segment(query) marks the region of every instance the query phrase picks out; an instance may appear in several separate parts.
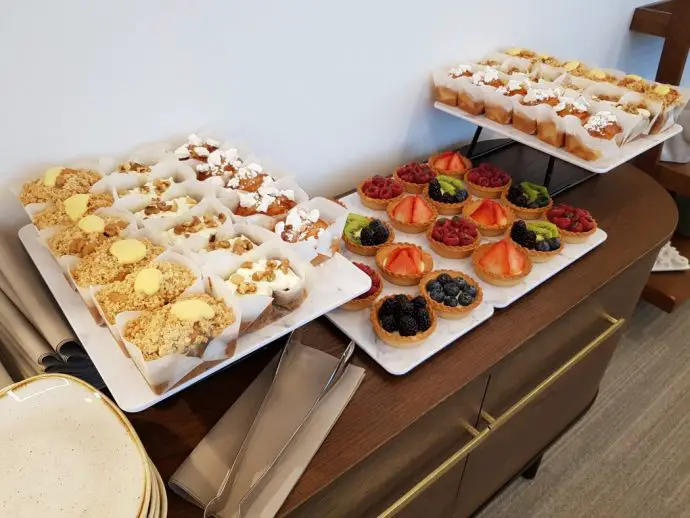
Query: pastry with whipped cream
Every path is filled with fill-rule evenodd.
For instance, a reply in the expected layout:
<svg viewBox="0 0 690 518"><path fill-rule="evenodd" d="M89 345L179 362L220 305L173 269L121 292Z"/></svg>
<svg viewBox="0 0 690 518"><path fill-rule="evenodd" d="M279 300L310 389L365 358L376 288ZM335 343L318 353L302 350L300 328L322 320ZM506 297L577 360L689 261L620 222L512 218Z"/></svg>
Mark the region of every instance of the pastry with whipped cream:
<svg viewBox="0 0 690 518"><path fill-rule="evenodd" d="M319 209L308 210L301 208L297 208L289 212L285 220L277 223L275 229L275 233L279 235L283 241L290 243L296 243L302 241L308 241L315 242L330 225L320 217Z"/></svg>
<svg viewBox="0 0 690 518"><path fill-rule="evenodd" d="M584 122L589 116L589 107L588 103L584 97L573 98L568 96L560 96L558 104L552 107L551 117L537 122L537 137L545 143L558 147L564 146L565 142L565 124L562 118L568 115L574 115Z"/></svg>
<svg viewBox="0 0 690 518"><path fill-rule="evenodd" d="M567 151L585 160L590 161L596 160L602 157L604 152L611 151L617 148L618 142L613 142L617 135L623 133L623 127L615 114L608 111L599 111L588 118L583 124L582 128L575 128L567 134L565 142L565 147Z"/></svg>
<svg viewBox="0 0 690 518"><path fill-rule="evenodd" d="M584 122L589 116L589 104L585 98L583 97L574 98L566 96L559 97L559 102L553 109L559 117L564 117L568 115L572 115Z"/></svg>
<svg viewBox="0 0 690 518"><path fill-rule="evenodd" d="M227 220L227 216L222 213L218 214L209 214L202 216L194 216L187 220L176 225L165 232L166 238L171 245L180 245L184 246L191 237L202 238L205 244L199 248L207 249L212 239L215 243L215 236L219 229ZM197 245L201 245L200 241Z"/></svg>
<svg viewBox="0 0 690 518"><path fill-rule="evenodd" d="M489 119L501 124L510 124L512 120L513 110L511 102L507 102L503 100L498 100L492 95L488 95L485 101L485 116ZM527 92L530 83L524 79L509 79L501 86L494 91L500 95L505 97L524 96Z"/></svg>
<svg viewBox="0 0 690 518"><path fill-rule="evenodd" d="M465 64L459 64L450 68L447 73L448 77L452 79L457 79L461 77L472 77L473 73L472 66Z"/></svg>
<svg viewBox="0 0 690 518"><path fill-rule="evenodd" d="M182 196L168 201L162 201L158 199L154 200L145 207L134 214L142 220L175 217L188 212L199 203L197 200L189 196Z"/></svg>
<svg viewBox="0 0 690 518"><path fill-rule="evenodd" d="M83 216L92 214L99 209L112 206L114 201L112 195L107 193L91 194L93 193L82 193L75 194L63 200L59 200L44 210L33 216L32 220L34 225L40 229L63 225L70 225L80 220Z"/></svg>
<svg viewBox="0 0 690 518"><path fill-rule="evenodd" d="M78 257L82 257L107 244L114 239L118 237L129 224L126 220L114 216L100 215L86 215L76 223L62 229L53 236L49 238L47 244L55 256L71 255Z"/></svg>
<svg viewBox="0 0 690 518"><path fill-rule="evenodd" d="M486 70L473 73L470 80L476 86L490 86L496 88L504 86L505 82L501 79L497 70L493 68L487 68Z"/></svg>
<svg viewBox="0 0 690 518"><path fill-rule="evenodd" d="M524 96L514 108L512 122L513 126L517 129L528 134L535 134L537 131L537 113L533 108L540 105L547 105L553 107L559 104L563 91L560 87L548 88L542 88L538 86L530 87Z"/></svg>
<svg viewBox="0 0 690 518"><path fill-rule="evenodd" d="M302 281L291 268L289 259L261 259L256 261L248 261L244 263L227 279L226 284L231 292L239 296L262 295L273 297L276 292L293 290L302 285Z"/></svg>
<svg viewBox="0 0 690 518"><path fill-rule="evenodd" d="M583 127L592 137L608 140L612 140L615 136L623 131L616 115L608 111L600 111L590 116L585 123Z"/></svg>
<svg viewBox="0 0 690 518"><path fill-rule="evenodd" d="M199 163L195 167L196 176L199 181L212 183L219 186L225 186L228 177L237 171L243 165L243 161L239 156L239 152L236 148L232 148L225 150L217 149L210 153L206 162Z"/></svg>
<svg viewBox="0 0 690 518"><path fill-rule="evenodd" d="M196 281L196 276L187 266L172 262L161 261L150 265L127 275L123 280L114 282L103 287L95 296L95 300L99 305L106 320L111 325L115 324L115 315L127 311L137 311L150 310L161 307L177 298Z"/></svg>
<svg viewBox="0 0 690 518"><path fill-rule="evenodd" d="M258 245L247 237L243 235L236 236L231 238L219 238L217 233L208 238L209 239L207 247L201 251L207 251L224 250L236 255L242 255L254 249Z"/></svg>
<svg viewBox="0 0 690 518"><path fill-rule="evenodd" d="M35 203L46 203L64 200L76 194L88 193L91 187L101 179L101 175L94 171L56 166L47 169L42 177L24 184L19 196L20 202L24 205Z"/></svg>
<svg viewBox="0 0 690 518"><path fill-rule="evenodd" d="M480 70L473 73L471 77L462 78L458 88L457 99L457 106L461 109L473 115L480 115L484 113L485 106L483 93L480 93L478 89L473 87L489 86L495 88L504 86L504 81L502 81L497 70L493 68L488 68L485 70ZM461 81L465 81L464 85Z"/></svg>
<svg viewBox="0 0 690 518"><path fill-rule="evenodd" d="M173 178L158 178L149 181L130 189L123 189L118 191L118 196L123 197L132 194L138 194L147 196L150 201L159 200L162 195L173 183Z"/></svg>
<svg viewBox="0 0 690 518"><path fill-rule="evenodd" d="M152 166L141 163L134 161L127 161L118 165L116 172L121 173L126 173L138 175L145 175L151 172Z"/></svg>
<svg viewBox="0 0 690 518"><path fill-rule="evenodd" d="M227 189L232 190L238 190L248 192L256 192L263 187L267 187L276 181L273 177L264 171L260 164L252 163L241 167L236 171L230 174L227 183Z"/></svg>
<svg viewBox="0 0 690 518"><path fill-rule="evenodd" d="M289 189L281 190L274 187L262 187L256 192L251 192L237 191L239 198L239 204L234 212L236 215L245 217L260 214L271 216L280 216L286 213L296 205L294 190Z"/></svg>
<svg viewBox="0 0 690 518"><path fill-rule="evenodd" d="M526 95L529 87L529 81L525 80L510 79L506 84L502 86L497 88L497 92L502 95L511 97L517 95Z"/></svg>
<svg viewBox="0 0 690 518"><path fill-rule="evenodd" d="M209 155L220 147L220 143L218 140L211 138L202 138L195 134L190 134L188 137L187 142L173 151L178 160L182 161L192 159L204 162L208 159Z"/></svg>

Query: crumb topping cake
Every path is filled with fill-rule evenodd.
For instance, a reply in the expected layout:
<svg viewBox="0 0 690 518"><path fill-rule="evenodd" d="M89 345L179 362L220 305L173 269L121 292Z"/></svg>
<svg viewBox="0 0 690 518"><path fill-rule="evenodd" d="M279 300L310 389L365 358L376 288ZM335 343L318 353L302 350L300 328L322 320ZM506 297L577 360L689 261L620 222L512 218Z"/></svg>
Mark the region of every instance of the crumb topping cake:
<svg viewBox="0 0 690 518"><path fill-rule="evenodd" d="M92 252L97 248L106 244L116 237L128 226L128 221L112 216L86 215L75 224L64 228L48 240L48 246L56 256L70 255L82 257Z"/></svg>
<svg viewBox="0 0 690 518"><path fill-rule="evenodd" d="M88 193L90 188L102 178L97 172L88 170L63 167L51 167L45 171L43 177L24 184L19 197L22 204L55 202L64 200L76 194Z"/></svg>

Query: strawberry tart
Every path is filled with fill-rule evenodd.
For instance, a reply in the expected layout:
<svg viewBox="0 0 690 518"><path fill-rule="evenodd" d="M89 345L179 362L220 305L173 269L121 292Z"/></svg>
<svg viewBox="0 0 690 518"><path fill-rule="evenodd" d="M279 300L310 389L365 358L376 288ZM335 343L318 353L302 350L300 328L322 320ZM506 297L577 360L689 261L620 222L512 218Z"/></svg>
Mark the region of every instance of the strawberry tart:
<svg viewBox="0 0 690 518"><path fill-rule="evenodd" d="M433 258L420 247L414 244L408 243L394 243L380 249L376 255L376 263L385 279L394 284L402 286L412 286L417 285L422 277L433 269Z"/></svg>
<svg viewBox="0 0 690 518"><path fill-rule="evenodd" d="M495 236L502 235L512 224L514 220L514 215L508 208L499 201L487 198L482 200L477 200L470 203L463 208L463 215L477 225L481 234L485 236Z"/></svg>
<svg viewBox="0 0 690 518"><path fill-rule="evenodd" d="M462 177L468 170L472 168L472 162L462 154L452 151L446 151L431 156L428 161L428 164L437 175L445 175Z"/></svg>
<svg viewBox="0 0 690 518"><path fill-rule="evenodd" d="M493 244L489 243L480 246L472 255L472 264L478 276L487 283L497 286L506 287L517 285L531 272L532 263L526 251L508 238Z"/></svg>
<svg viewBox="0 0 690 518"><path fill-rule="evenodd" d="M437 216L437 212L433 206L421 195L409 195L403 197L398 201L390 203L387 209L387 213L391 221L393 227L403 232L410 233L422 233L431 225Z"/></svg>

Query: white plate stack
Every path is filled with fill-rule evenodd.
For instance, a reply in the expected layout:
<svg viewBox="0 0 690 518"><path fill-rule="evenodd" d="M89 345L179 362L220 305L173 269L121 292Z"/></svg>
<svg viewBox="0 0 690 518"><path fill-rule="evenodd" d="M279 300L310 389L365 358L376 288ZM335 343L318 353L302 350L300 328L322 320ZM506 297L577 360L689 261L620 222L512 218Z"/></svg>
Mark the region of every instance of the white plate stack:
<svg viewBox="0 0 690 518"><path fill-rule="evenodd" d="M10 386L0 391L0 462L3 468L0 478L0 516L19 518L71 518L77 516L105 518L162 518L167 516L167 495L160 475L148 457L142 444L130 423L114 404L91 386L71 376L50 374L35 377Z"/></svg>

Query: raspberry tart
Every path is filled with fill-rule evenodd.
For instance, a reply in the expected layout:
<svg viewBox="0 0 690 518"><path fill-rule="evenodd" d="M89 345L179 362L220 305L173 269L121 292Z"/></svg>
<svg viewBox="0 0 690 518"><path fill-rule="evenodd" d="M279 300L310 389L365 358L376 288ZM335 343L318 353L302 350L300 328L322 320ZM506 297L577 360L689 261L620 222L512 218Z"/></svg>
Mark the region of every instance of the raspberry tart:
<svg viewBox="0 0 690 518"><path fill-rule="evenodd" d="M417 194L422 193L425 185L431 181L436 175L433 169L426 163L418 163L414 162L398 167L394 173L394 177L397 181L401 182L406 192Z"/></svg>
<svg viewBox="0 0 690 518"><path fill-rule="evenodd" d="M585 241L597 231L597 223L588 211L584 209L576 208L566 204L558 204L546 213L547 219L558 227L561 234L562 240L566 243L580 243Z"/></svg>
<svg viewBox="0 0 690 518"><path fill-rule="evenodd" d="M476 273L484 281L495 286L506 287L517 285L531 272L532 263L525 249L517 245L510 239L504 239L498 242L481 245L472 255L472 263Z"/></svg>
<svg viewBox="0 0 690 518"><path fill-rule="evenodd" d="M437 211L426 198L420 195L409 195L402 198L398 201L391 202L387 208L387 213L394 228L407 233L423 233L433 222L437 216Z"/></svg>
<svg viewBox="0 0 690 518"><path fill-rule="evenodd" d="M509 236L512 241L526 250L533 263L540 263L545 262L560 254L563 249L563 244L559 230L556 225L547 221L532 221L526 222L521 220L515 222L512 227Z"/></svg>
<svg viewBox="0 0 690 518"><path fill-rule="evenodd" d="M428 301L432 309L439 317L449 319L462 319L482 303L483 298L482 289L474 279L458 271L448 270L436 270L423 277L419 285L421 293Z"/></svg>
<svg viewBox="0 0 690 518"><path fill-rule="evenodd" d="M458 152L450 151L444 152L432 155L428 160L428 164L437 175L442 175L462 177L468 170L472 168L472 162L466 157Z"/></svg>
<svg viewBox="0 0 690 518"><path fill-rule="evenodd" d="M385 210L389 203L400 198L403 194L404 189L402 184L391 177L385 177L377 175L360 183L357 189L361 202L364 206L373 210Z"/></svg>
<svg viewBox="0 0 690 518"><path fill-rule="evenodd" d="M343 239L347 249L356 254L364 256L374 256L379 248L393 242L395 238L394 230L386 223L378 219L362 216L358 214L349 213L343 231Z"/></svg>
<svg viewBox="0 0 690 518"><path fill-rule="evenodd" d="M495 236L502 235L512 224L514 220L514 215L508 208L499 201L487 198L487 199L473 201L466 205L463 210L463 215L477 225L481 234L485 236Z"/></svg>
<svg viewBox="0 0 690 518"><path fill-rule="evenodd" d="M412 297L404 294L386 296L376 302L373 307L370 317L374 331L378 338L392 347L405 348L416 347L433 333L436 327L436 318L427 301L423 296Z"/></svg>
<svg viewBox="0 0 690 518"><path fill-rule="evenodd" d="M462 180L451 176L443 175L439 175L428 183L424 189L424 194L439 214L446 215L450 215L459 214L464 206L469 200L469 193L465 188Z"/></svg>
<svg viewBox="0 0 690 518"><path fill-rule="evenodd" d="M507 192L503 194L501 200L512 210L516 217L521 218L526 220L539 219L553 206L553 202L549 195L548 190L545 186L540 185L530 182L524 181L516 186L511 186Z"/></svg>
<svg viewBox="0 0 690 518"><path fill-rule="evenodd" d="M469 257L472 253L480 244L480 233L476 225L468 219L463 217L456 216L452 218L439 218L427 231L426 235L431 249L442 257L457 259Z"/></svg>
<svg viewBox="0 0 690 518"><path fill-rule="evenodd" d="M382 273L383 278L394 284L402 286L413 286L417 285L422 277L433 269L433 258L420 247L414 244L408 243L394 243L380 249L376 255L376 263Z"/></svg>
<svg viewBox="0 0 690 518"><path fill-rule="evenodd" d="M503 192L508 190L512 182L511 177L504 171L498 167L488 163L484 163L468 171L465 177L466 189L473 195L482 198L499 198Z"/></svg>
<svg viewBox="0 0 690 518"><path fill-rule="evenodd" d="M341 308L347 310L361 310L372 305L373 303L380 294L382 289L382 279L375 269L365 264L357 262L352 263L369 276L371 280L371 286L369 290L363 294L342 305Z"/></svg>

